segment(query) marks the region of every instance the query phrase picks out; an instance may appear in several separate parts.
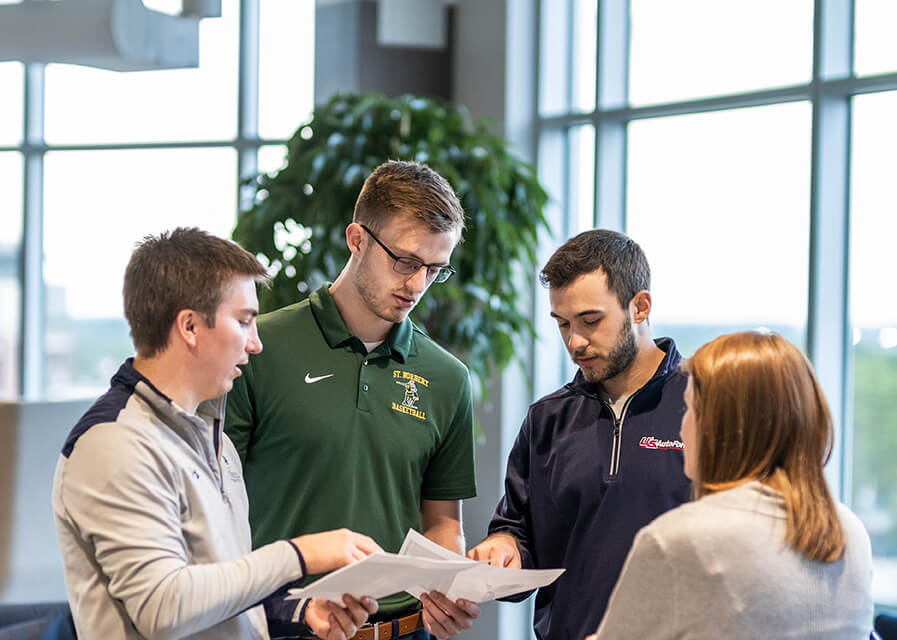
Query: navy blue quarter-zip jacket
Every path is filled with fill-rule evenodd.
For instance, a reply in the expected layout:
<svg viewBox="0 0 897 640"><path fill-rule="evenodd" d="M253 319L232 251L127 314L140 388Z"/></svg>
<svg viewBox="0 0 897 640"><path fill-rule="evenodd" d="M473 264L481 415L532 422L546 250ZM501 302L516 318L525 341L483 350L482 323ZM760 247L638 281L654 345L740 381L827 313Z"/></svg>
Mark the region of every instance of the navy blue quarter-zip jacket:
<svg viewBox="0 0 897 640"><path fill-rule="evenodd" d="M690 484L683 471L682 443L679 436L687 377L679 368L681 358L672 339L664 338L654 341L667 354L651 379L627 400L622 418L618 421L609 405L600 398L597 384L587 382L579 371L572 382L531 405L509 457L504 494L489 525L489 533L510 532L519 542L524 568L566 568L565 573L555 582L537 592L533 625L539 640L579 640L597 629L636 533L657 516L690 499Z"/></svg>

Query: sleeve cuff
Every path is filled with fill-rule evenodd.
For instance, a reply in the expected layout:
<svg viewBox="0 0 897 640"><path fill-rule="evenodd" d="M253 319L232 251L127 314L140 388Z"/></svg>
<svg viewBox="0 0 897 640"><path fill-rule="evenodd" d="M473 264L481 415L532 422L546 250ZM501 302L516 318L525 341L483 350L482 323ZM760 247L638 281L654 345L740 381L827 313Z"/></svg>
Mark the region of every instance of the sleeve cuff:
<svg viewBox="0 0 897 640"><path fill-rule="evenodd" d="M290 600L285 599L290 589L299 587L302 581L298 580L287 584L263 602L266 614L269 637L273 640L294 640L298 638L315 637L315 635L305 622L305 615L310 599Z"/></svg>
<svg viewBox="0 0 897 640"><path fill-rule="evenodd" d="M302 598L298 603L294 612L292 620L293 623L305 623L305 616L306 610L311 599L309 598Z"/></svg>
<svg viewBox="0 0 897 640"><path fill-rule="evenodd" d="M304 577L308 575L307 567L305 561L304 557L301 551L297 545L291 540L287 540L288 544L294 549L297 555L300 566L301 573L301 577Z"/></svg>

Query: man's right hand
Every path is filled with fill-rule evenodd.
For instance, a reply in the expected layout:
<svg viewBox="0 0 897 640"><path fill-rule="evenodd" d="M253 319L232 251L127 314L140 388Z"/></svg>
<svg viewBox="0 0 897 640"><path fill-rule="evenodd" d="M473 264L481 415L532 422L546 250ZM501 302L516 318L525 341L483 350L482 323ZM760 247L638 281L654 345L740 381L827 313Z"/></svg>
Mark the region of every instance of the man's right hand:
<svg viewBox="0 0 897 640"><path fill-rule="evenodd" d="M467 557L477 561L487 562L489 565L517 569L522 568L521 556L515 538L509 533L497 533L488 537L467 552Z"/></svg>
<svg viewBox="0 0 897 640"><path fill-rule="evenodd" d="M343 567L382 549L372 538L346 529L340 529L319 533L306 535L291 539L293 543L297 546L301 552L309 575L324 573Z"/></svg>
<svg viewBox="0 0 897 640"><path fill-rule="evenodd" d="M377 611L378 605L376 600L368 596L357 599L344 593L342 606L329 601L317 598L310 600L305 612L304 623L314 632L317 637L327 640L345 640L354 636L361 625L365 623L368 617Z"/></svg>

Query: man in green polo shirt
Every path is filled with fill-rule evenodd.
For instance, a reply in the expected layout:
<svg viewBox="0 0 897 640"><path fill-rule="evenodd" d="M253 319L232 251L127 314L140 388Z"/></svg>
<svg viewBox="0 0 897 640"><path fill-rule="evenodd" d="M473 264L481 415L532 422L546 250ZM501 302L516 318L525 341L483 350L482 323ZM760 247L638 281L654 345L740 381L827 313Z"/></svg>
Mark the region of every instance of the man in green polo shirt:
<svg viewBox="0 0 897 640"><path fill-rule="evenodd" d="M451 186L433 170L419 163L389 161L376 169L365 181L345 236L351 256L336 281L313 292L306 300L259 317L257 330L267 349L251 357L229 396L226 429L242 459L249 498L254 547L273 540L344 526L373 537L386 551L397 552L409 527L453 551L464 554L460 500L475 496L471 390L467 368L413 325L407 316L431 284L445 281L455 271L447 264L464 228L464 213ZM385 621L370 637L419 639L454 635L480 614L476 603L425 593L422 616L419 602L405 593L381 600L377 619ZM327 620L316 600L297 606L290 602L284 612L268 612L272 635L290 633L289 622L303 622L316 632L326 629Z"/></svg>

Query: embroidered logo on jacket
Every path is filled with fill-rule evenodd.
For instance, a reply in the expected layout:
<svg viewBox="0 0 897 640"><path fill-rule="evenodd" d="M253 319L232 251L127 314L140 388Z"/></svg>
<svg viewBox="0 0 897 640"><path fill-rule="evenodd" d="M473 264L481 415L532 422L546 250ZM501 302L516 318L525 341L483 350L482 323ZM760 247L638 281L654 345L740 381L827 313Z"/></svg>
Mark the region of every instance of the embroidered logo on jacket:
<svg viewBox="0 0 897 640"><path fill-rule="evenodd" d="M682 442L678 440L660 440L651 436L645 436L641 438L639 445L641 448L661 450L676 449L682 450L684 446Z"/></svg>
<svg viewBox="0 0 897 640"><path fill-rule="evenodd" d="M421 387L425 388L429 387L429 380L415 374L406 371L394 370L393 375L396 384L403 388L404 392L401 402L391 401L391 408L395 411L415 417L421 420L426 420L426 412L420 410L417 404L420 399L419 391Z"/></svg>

